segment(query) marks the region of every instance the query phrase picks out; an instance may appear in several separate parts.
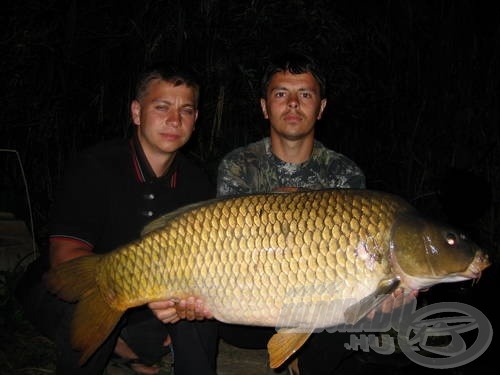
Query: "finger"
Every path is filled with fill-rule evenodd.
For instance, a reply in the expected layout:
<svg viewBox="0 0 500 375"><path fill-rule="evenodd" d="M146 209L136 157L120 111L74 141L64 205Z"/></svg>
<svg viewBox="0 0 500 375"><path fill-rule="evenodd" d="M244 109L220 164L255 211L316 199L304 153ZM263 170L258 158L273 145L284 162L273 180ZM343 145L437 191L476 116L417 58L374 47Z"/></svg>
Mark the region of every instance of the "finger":
<svg viewBox="0 0 500 375"><path fill-rule="evenodd" d="M196 302L196 308L197 316L199 316L201 320L202 319L211 319L214 317L210 310L209 309L205 304L203 300L199 299L197 299Z"/></svg>
<svg viewBox="0 0 500 375"><path fill-rule="evenodd" d="M380 312L385 313L387 313L391 311L394 305L394 297L390 296L381 304L380 308Z"/></svg>
<svg viewBox="0 0 500 375"><path fill-rule="evenodd" d="M186 317L186 302L185 300L181 300L175 307L177 315L178 315L179 319L185 319Z"/></svg>
<svg viewBox="0 0 500 375"><path fill-rule="evenodd" d="M196 320L195 301L193 297L189 297L186 302L186 319L191 320Z"/></svg>
<svg viewBox="0 0 500 375"><path fill-rule="evenodd" d="M376 312L375 310L371 310L366 316L366 318L370 319L371 321L374 317Z"/></svg>
<svg viewBox="0 0 500 375"><path fill-rule="evenodd" d="M195 315L195 319L200 320L202 320L206 318L207 317L206 310L203 305L203 302L200 300L196 300L195 305L194 311Z"/></svg>
<svg viewBox="0 0 500 375"><path fill-rule="evenodd" d="M175 306L175 301L171 300L164 300L162 301L156 301L148 303L148 307L153 310L170 308Z"/></svg>
<svg viewBox="0 0 500 375"><path fill-rule="evenodd" d="M170 309L165 309L160 312L159 315L160 320L164 323L174 323L180 320L178 316L175 308L168 308Z"/></svg>

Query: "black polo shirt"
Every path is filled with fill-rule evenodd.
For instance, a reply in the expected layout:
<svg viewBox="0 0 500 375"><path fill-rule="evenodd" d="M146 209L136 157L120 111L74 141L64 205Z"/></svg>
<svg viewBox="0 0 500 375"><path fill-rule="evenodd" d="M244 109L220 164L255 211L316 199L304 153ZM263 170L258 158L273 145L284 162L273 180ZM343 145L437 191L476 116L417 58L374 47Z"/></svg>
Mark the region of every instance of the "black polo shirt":
<svg viewBox="0 0 500 375"><path fill-rule="evenodd" d="M62 237L86 242L92 246L95 253L106 253L139 237L142 229L147 223L161 215L184 205L208 199L214 197L215 191L206 174L192 162L178 152L168 172L160 178L155 177L143 153L139 143L135 137L129 140L116 140L103 143L85 151L70 165L52 211L48 234L52 238Z"/></svg>

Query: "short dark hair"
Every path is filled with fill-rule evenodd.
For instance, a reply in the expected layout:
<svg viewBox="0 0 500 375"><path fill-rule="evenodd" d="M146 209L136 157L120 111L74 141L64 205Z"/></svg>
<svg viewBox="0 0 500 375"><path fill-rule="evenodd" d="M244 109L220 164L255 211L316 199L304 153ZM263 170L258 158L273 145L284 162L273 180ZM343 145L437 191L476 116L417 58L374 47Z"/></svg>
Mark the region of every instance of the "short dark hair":
<svg viewBox="0 0 500 375"><path fill-rule="evenodd" d="M326 78L317 62L311 57L303 53L296 51L288 51L278 55L271 59L264 73L261 83L261 92L262 98L267 98L267 90L273 75L279 72L289 72L292 74L296 74L311 73L318 83L320 88L320 95L322 99L326 97Z"/></svg>
<svg viewBox="0 0 500 375"><path fill-rule="evenodd" d="M187 69L181 69L174 65L168 64L163 62L159 62L152 65L145 69L138 77L135 93L135 99L140 100L147 94L148 86L150 82L157 79L171 83L175 86L184 85L193 89L194 93L195 103L196 107L198 105L200 88L198 81L194 73Z"/></svg>

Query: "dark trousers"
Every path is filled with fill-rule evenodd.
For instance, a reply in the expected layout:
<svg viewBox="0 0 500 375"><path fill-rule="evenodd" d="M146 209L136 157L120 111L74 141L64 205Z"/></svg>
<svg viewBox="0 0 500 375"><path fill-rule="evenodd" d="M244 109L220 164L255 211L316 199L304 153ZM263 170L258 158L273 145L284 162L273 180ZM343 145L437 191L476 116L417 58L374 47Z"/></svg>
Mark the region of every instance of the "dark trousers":
<svg viewBox="0 0 500 375"><path fill-rule="evenodd" d="M162 357L168 353L168 348L163 345L165 339L169 334L172 340L174 364L174 371L176 375L215 375L217 348L217 323L211 320L201 321L180 321L174 324L164 324L156 318L146 306L128 311L126 323L122 329L120 335L145 364L150 365L158 362Z"/></svg>
<svg viewBox="0 0 500 375"><path fill-rule="evenodd" d="M267 349L267 343L276 332L275 328L267 327L262 327L228 324L220 322L219 323L218 333L219 331L219 337L229 344L240 348L249 349Z"/></svg>
<svg viewBox="0 0 500 375"><path fill-rule="evenodd" d="M167 325L168 331L172 339L173 347L174 371L175 375L216 375L217 341L217 322L212 320L204 321L181 321L175 324Z"/></svg>
<svg viewBox="0 0 500 375"><path fill-rule="evenodd" d="M349 334L338 332L330 333L323 331L318 333L313 333L306 343L297 353L299 370L301 375L332 375L341 365L344 366L353 352L344 348L344 344L348 344L350 339ZM267 349L267 343L276 330L270 327L257 327L219 323L219 337L231 345L248 349Z"/></svg>
<svg viewBox="0 0 500 375"><path fill-rule="evenodd" d="M313 333L309 339L298 352L298 363L300 375L332 375L338 373L340 368L345 369L351 368L357 364L352 356L355 352L351 350L347 350L344 345L350 343L350 334L343 332L336 332L328 333L326 330L318 333ZM350 371L344 372L349 373Z"/></svg>

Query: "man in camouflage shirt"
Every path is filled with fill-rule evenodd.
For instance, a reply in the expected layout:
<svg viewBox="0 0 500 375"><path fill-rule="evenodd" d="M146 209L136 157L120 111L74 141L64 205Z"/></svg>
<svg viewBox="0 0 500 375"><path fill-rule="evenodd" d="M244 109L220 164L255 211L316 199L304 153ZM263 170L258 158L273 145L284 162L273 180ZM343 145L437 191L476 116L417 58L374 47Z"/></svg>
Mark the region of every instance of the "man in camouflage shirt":
<svg viewBox="0 0 500 375"><path fill-rule="evenodd" d="M307 56L291 53L280 57L269 65L263 77L261 105L264 116L270 123L270 137L234 150L224 157L219 166L218 172L217 191L218 196L224 196L249 193L304 189L337 188L365 188L365 176L358 166L344 155L328 149L313 138L316 121L320 119L326 105L325 78L313 60ZM290 374L331 374L349 352L344 347L344 343L349 343L349 337L345 334L314 333L298 354L298 367L295 360L289 368ZM276 331L272 328L264 328L226 325L221 323L220 336L229 343L248 348L265 348L268 340Z"/></svg>
<svg viewBox="0 0 500 375"><path fill-rule="evenodd" d="M365 177L357 165L345 156L327 148L315 139L309 160L299 163L286 162L278 158L272 151L271 138L267 137L257 142L252 143L245 147L238 148L226 155L219 166L218 181L218 195L223 196L247 193L266 192L281 189L291 188L310 189L333 188L365 188Z"/></svg>

